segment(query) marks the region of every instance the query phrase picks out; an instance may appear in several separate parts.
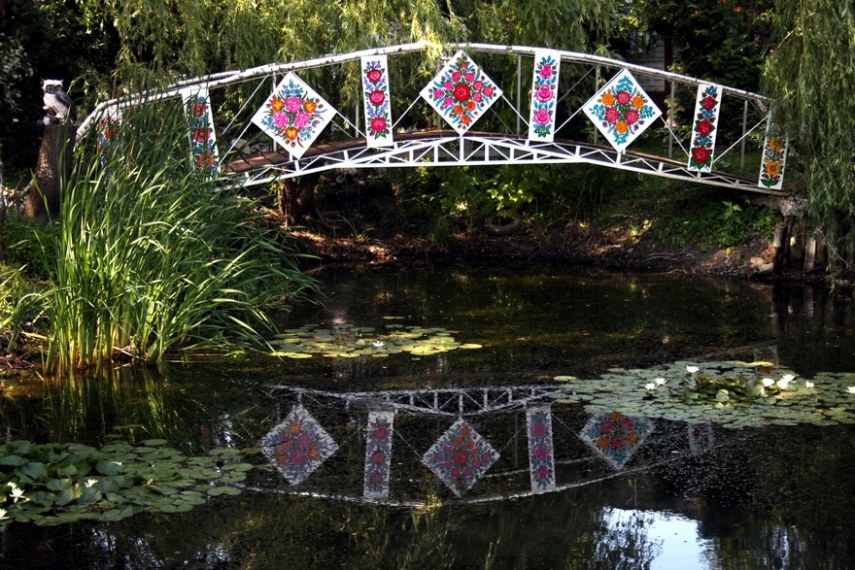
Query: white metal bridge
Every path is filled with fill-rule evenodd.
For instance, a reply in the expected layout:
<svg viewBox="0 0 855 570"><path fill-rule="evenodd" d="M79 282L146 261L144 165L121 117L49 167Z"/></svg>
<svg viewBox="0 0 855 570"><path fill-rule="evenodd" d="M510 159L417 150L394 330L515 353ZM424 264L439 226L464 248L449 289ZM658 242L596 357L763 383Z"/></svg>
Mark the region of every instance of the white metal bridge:
<svg viewBox="0 0 855 570"><path fill-rule="evenodd" d="M159 91L150 91L103 102L80 123L78 141L94 129L102 146L121 134L123 119L137 106L172 100L183 106L188 126L192 161L198 171L247 187L337 169L476 165L584 163L751 192L781 194L787 141L771 120L771 101L760 95L665 71L583 53L528 47L470 43L446 45L440 62L428 58L439 46L414 43L213 74L179 81ZM675 108L696 109L679 126ZM644 89L658 84L659 102Z"/></svg>

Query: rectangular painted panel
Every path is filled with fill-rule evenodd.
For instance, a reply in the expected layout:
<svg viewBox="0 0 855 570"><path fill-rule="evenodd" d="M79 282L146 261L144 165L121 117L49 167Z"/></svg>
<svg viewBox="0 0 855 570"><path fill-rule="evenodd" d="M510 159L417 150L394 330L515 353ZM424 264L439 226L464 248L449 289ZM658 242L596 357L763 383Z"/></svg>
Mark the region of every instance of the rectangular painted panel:
<svg viewBox="0 0 855 570"><path fill-rule="evenodd" d="M191 155L194 172L207 176L215 176L219 169L219 159L216 142L216 134L214 126L212 110L207 86L195 86L181 91L184 112L188 125L188 132L191 148Z"/></svg>
<svg viewBox="0 0 855 570"><path fill-rule="evenodd" d="M688 170L700 172L712 170L714 146L717 133L717 124L720 112L722 90L718 85L710 84L703 84L698 87L695 110L693 117L693 128L691 136L691 143L688 166Z"/></svg>
<svg viewBox="0 0 855 570"><path fill-rule="evenodd" d="M361 61L361 71L366 140L367 146L372 148L389 146L393 145L390 89L387 58L384 54L377 56L362 56Z"/></svg>
<svg viewBox="0 0 855 570"><path fill-rule="evenodd" d="M784 135L782 128L773 125L770 118L764 142L761 166L758 182L758 187L777 190L782 189L788 142Z"/></svg>
<svg viewBox="0 0 855 570"><path fill-rule="evenodd" d="M552 428L552 418L551 409L547 406L545 407L530 408L526 412L526 419L528 434L528 448L529 454L531 487L534 492L554 490L556 485L555 467Z"/></svg>
<svg viewBox="0 0 855 570"><path fill-rule="evenodd" d="M560 65L560 52L549 50L538 49L535 53L530 111L528 139L534 141L553 142L556 119L558 84Z"/></svg>
<svg viewBox="0 0 855 570"><path fill-rule="evenodd" d="M394 412L378 412L374 411L369 413L367 429L364 475L364 485L363 496L372 499L387 499L389 494L393 429L394 431Z"/></svg>

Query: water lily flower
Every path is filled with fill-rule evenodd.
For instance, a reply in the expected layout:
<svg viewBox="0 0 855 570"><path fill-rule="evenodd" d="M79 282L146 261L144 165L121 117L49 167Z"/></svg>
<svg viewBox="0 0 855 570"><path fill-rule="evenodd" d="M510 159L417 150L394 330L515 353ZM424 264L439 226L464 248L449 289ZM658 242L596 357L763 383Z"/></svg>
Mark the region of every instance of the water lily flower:
<svg viewBox="0 0 855 570"><path fill-rule="evenodd" d="M792 379L792 375L788 375L781 378L781 379L776 382L776 384L779 388L784 389L788 386Z"/></svg>
<svg viewBox="0 0 855 570"><path fill-rule="evenodd" d="M695 374L699 371L699 367L697 366L687 365L686 368L687 373L691 374Z"/></svg>
<svg viewBox="0 0 855 570"><path fill-rule="evenodd" d="M847 389L848 393L853 394L855 394L855 386L849 386Z"/></svg>
<svg viewBox="0 0 855 570"><path fill-rule="evenodd" d="M382 348L384 345L385 347L385 342L379 340L372 342L372 346L376 348Z"/></svg>
<svg viewBox="0 0 855 570"><path fill-rule="evenodd" d="M4 509L0 508L0 521L1 521L7 518L7 511Z"/></svg>
<svg viewBox="0 0 855 570"><path fill-rule="evenodd" d="M22 489L15 486L12 490L10 494L11 498L12 498L14 503L17 503L21 499L27 500Z"/></svg>
<svg viewBox="0 0 855 570"><path fill-rule="evenodd" d="M771 378L763 378L762 381L761 381L764 387L769 387L775 384L775 381Z"/></svg>
<svg viewBox="0 0 855 570"><path fill-rule="evenodd" d="M662 377L658 377L654 380L657 386L661 386L665 384L666 383L666 379Z"/></svg>
<svg viewBox="0 0 855 570"><path fill-rule="evenodd" d="M98 480L94 478L90 478L85 481L85 488L89 488L98 483Z"/></svg>
<svg viewBox="0 0 855 570"><path fill-rule="evenodd" d="M651 382L652 383L649 383L645 384L645 389L649 390L650 391L655 390L656 386L656 384Z"/></svg>
<svg viewBox="0 0 855 570"><path fill-rule="evenodd" d="M814 388L815 385L814 382L810 381L805 381L805 387L811 389L809 388Z"/></svg>
<svg viewBox="0 0 855 570"><path fill-rule="evenodd" d="M787 383L791 382L795 379L795 375L791 374L786 374L782 376L781 380L785 381Z"/></svg>

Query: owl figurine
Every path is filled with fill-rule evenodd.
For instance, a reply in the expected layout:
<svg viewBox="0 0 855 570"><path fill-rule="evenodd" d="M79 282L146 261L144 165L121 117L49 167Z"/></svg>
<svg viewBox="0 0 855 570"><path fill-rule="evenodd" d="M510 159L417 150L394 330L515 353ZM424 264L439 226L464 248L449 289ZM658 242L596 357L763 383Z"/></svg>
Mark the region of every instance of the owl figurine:
<svg viewBox="0 0 855 570"><path fill-rule="evenodd" d="M42 80L43 100L45 115L44 120L45 124L58 123L68 123L73 124L71 106L72 108L72 101L63 89L62 80L48 79Z"/></svg>

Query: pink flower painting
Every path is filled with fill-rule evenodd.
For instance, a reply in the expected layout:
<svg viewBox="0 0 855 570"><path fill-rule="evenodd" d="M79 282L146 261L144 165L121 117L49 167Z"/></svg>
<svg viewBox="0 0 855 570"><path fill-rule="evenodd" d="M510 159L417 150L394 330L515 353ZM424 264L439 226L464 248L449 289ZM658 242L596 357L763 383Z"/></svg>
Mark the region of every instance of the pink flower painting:
<svg viewBox="0 0 855 570"><path fill-rule="evenodd" d="M371 148L393 146L391 106L388 77L389 73L388 64L386 56L365 56L361 58L363 102L366 130L366 145Z"/></svg>
<svg viewBox="0 0 855 570"><path fill-rule="evenodd" d="M472 126L501 95L501 91L478 65L473 62L464 51L458 51L434 78L421 92L421 96L460 134L465 134Z"/></svg>

